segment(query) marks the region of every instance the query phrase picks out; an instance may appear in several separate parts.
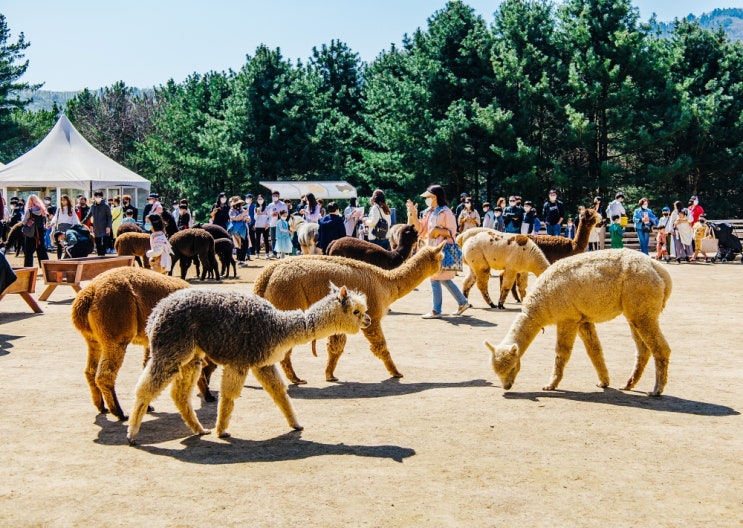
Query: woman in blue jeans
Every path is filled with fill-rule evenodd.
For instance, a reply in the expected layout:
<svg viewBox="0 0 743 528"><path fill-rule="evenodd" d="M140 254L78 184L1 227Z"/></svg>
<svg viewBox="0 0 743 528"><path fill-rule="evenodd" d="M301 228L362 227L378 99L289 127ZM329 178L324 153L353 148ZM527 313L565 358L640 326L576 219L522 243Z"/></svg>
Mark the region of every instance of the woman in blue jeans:
<svg viewBox="0 0 743 528"><path fill-rule="evenodd" d="M637 232L641 250L645 255L649 254L648 245L653 226L657 225L658 219L656 216L648 206L648 199L644 197L639 200L638 205L633 214L633 221Z"/></svg>
<svg viewBox="0 0 743 528"><path fill-rule="evenodd" d="M419 220L416 208L412 201L408 200L406 204L409 220L417 229L421 239L425 240L426 244L435 246L444 241L453 244L456 233L457 221L454 214L449 207L443 187L439 185L431 185L421 196L425 198L427 207ZM453 280L456 272L447 270L438 273L430 278L433 295L433 303L432 310L422 315L423 319L437 319L442 317L442 285L450 292L457 302L458 308L452 315L456 316L460 315L471 306Z"/></svg>

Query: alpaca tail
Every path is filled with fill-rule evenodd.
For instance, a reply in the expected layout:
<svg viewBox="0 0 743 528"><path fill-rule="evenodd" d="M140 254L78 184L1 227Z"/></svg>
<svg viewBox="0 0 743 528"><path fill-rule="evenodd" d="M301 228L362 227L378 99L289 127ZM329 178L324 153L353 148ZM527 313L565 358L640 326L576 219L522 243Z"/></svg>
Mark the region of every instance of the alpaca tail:
<svg viewBox="0 0 743 528"><path fill-rule="evenodd" d="M80 332L90 332L91 330L88 320L88 315L95 299L95 293L93 288L87 287L80 291L77 295L72 305L71 315L73 324Z"/></svg>

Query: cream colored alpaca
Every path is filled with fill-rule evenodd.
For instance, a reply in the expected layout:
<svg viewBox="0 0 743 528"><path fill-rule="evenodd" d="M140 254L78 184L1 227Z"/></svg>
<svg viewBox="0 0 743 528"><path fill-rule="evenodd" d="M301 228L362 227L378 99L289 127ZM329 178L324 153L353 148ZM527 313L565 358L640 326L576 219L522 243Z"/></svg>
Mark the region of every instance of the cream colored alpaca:
<svg viewBox="0 0 743 528"><path fill-rule="evenodd" d="M462 249L463 261L468 267L463 286L463 293L467 298L472 287L476 283L484 299L491 307L504 308L503 304L508 293L512 289L518 274L526 275L530 272L538 276L546 270L549 264L544 255L534 242L524 235L513 235L492 231L479 233L467 239ZM499 302L496 306L491 300L488 290L488 283L490 275L490 269L504 270L501 278Z"/></svg>
<svg viewBox="0 0 743 528"><path fill-rule="evenodd" d="M300 256L278 261L266 267L257 278L254 284L254 292L272 303L279 309L303 309L327 294L329 281L340 282L355 290L366 294L369 314L372 320L371 325L362 331L369 342L372 353L382 361L391 376L402 377L391 357L381 325L381 320L388 312L390 305L413 290L424 280L440 270L444 242L435 247L426 246L399 267L392 270L386 270L370 264L343 257L325 256ZM344 350L346 339L345 334L340 333L329 337L327 344L328 359L325 372L326 381L338 381L333 372ZM288 350L281 364L288 379L295 384L307 383L296 375L291 362L291 350Z"/></svg>
<svg viewBox="0 0 743 528"><path fill-rule="evenodd" d="M621 390L630 390L637 384L651 355L655 361L656 374L655 387L648 395L659 396L666 385L670 348L661 331L658 318L672 291L671 277L663 266L641 253L627 249L584 253L563 259L552 265L538 280L518 315L500 344L494 346L484 341L492 355L492 365L506 390L510 389L520 369L520 359L536 336L545 326L557 324L556 357L551 381L543 390L555 390L562 378L564 368L570 358L576 334L580 336L599 378L599 387L608 387L610 380L594 324L611 320L623 313L627 319L637 348L635 364L630 378Z"/></svg>

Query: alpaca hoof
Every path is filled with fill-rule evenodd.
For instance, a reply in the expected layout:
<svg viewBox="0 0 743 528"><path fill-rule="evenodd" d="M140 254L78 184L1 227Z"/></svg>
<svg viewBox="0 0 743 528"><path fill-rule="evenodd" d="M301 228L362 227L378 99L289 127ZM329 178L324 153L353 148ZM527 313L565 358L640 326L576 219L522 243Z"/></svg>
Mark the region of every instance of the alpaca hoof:
<svg viewBox="0 0 743 528"><path fill-rule="evenodd" d="M131 438L127 437L127 440L130 446L136 446L136 440Z"/></svg>
<svg viewBox="0 0 743 528"><path fill-rule="evenodd" d="M542 390L547 391L554 391L556 387L549 385L543 387Z"/></svg>
<svg viewBox="0 0 743 528"><path fill-rule="evenodd" d="M650 397L660 397L661 395L661 393L657 391L651 391L653 392L649 392L646 394Z"/></svg>
<svg viewBox="0 0 743 528"><path fill-rule="evenodd" d="M147 407L147 412L154 412L154 410L155 410L153 406L149 405Z"/></svg>
<svg viewBox="0 0 743 528"><path fill-rule="evenodd" d="M619 390L624 391L628 391L632 389L632 386L628 384L627 385L620 387Z"/></svg>
<svg viewBox="0 0 743 528"><path fill-rule="evenodd" d="M290 382L294 385L302 385L307 384L307 381L302 379L300 379L298 378L293 380Z"/></svg>
<svg viewBox="0 0 743 528"><path fill-rule="evenodd" d="M397 372L392 373L391 376L393 378L399 378L397 379L404 377L402 373L395 371Z"/></svg>
<svg viewBox="0 0 743 528"><path fill-rule="evenodd" d="M209 392L207 392L204 396L204 400L207 402L214 402L218 399Z"/></svg>
<svg viewBox="0 0 743 528"><path fill-rule="evenodd" d="M301 425L299 424L295 424L291 426L294 430L301 431L305 428Z"/></svg>
<svg viewBox="0 0 743 528"><path fill-rule="evenodd" d="M489 306L492 308L497 308L497 305L496 304L491 302L490 304L489 302Z"/></svg>
<svg viewBox="0 0 743 528"><path fill-rule="evenodd" d="M609 386L609 382L599 382L596 387L603 388L601 389L606 388Z"/></svg>
<svg viewBox="0 0 743 528"><path fill-rule="evenodd" d="M340 380L336 377L332 375L326 377L326 381L331 382L336 382Z"/></svg>
<svg viewBox="0 0 743 528"><path fill-rule="evenodd" d="M498 302L497 309L501 310L505 310L505 307L503 303L499 303Z"/></svg>
<svg viewBox="0 0 743 528"><path fill-rule="evenodd" d="M200 431L196 433L200 436L202 436L211 434L211 432L213 431L209 430L203 429ZM225 436L230 436L229 433L224 433L219 435L221 437Z"/></svg>
<svg viewBox="0 0 743 528"><path fill-rule="evenodd" d="M129 418L128 416L124 415L116 415L118 419L118 421L123 422L128 420Z"/></svg>

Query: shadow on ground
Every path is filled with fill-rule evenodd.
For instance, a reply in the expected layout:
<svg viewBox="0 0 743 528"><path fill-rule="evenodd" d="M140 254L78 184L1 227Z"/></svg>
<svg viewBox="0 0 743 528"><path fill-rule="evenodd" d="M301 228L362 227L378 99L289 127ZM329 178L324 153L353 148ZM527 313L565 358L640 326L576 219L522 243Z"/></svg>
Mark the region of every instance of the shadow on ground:
<svg viewBox="0 0 743 528"><path fill-rule="evenodd" d="M396 378L391 378L379 383L341 382L323 387L311 387L304 385L289 385L289 394L294 399L354 399L386 397L413 394L433 389L479 387L488 387L492 384L484 379L479 379L461 382L452 382L430 383L423 382L417 383L405 383ZM259 386L246 386L245 388L257 390L264 390Z"/></svg>

